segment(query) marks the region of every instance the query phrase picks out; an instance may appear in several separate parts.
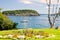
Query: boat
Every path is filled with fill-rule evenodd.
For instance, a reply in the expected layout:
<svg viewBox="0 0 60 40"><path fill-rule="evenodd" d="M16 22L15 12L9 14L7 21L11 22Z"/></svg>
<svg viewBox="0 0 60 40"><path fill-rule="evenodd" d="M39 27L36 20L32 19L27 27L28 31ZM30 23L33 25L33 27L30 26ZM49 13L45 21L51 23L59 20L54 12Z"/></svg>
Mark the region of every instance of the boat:
<svg viewBox="0 0 60 40"><path fill-rule="evenodd" d="M27 23L29 21L27 20L22 20L21 23Z"/></svg>

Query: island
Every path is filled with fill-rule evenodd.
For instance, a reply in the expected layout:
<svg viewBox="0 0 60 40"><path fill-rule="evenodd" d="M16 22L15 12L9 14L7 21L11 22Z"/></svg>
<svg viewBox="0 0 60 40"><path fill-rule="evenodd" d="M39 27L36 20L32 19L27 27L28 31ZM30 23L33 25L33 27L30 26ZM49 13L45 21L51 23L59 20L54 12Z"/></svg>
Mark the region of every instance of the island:
<svg viewBox="0 0 60 40"><path fill-rule="evenodd" d="M40 16L40 15L37 11L33 10L9 10L7 11L3 11L2 13L8 16L11 16L9 15L14 16L14 15L17 16Z"/></svg>

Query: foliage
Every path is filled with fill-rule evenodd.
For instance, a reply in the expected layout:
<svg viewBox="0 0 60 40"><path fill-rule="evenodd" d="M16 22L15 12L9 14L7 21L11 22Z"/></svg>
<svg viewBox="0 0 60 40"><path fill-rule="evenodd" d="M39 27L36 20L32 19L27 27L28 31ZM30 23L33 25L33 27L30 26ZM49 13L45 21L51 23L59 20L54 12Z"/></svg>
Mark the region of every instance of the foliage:
<svg viewBox="0 0 60 40"><path fill-rule="evenodd" d="M3 8L0 8L0 12L2 9Z"/></svg>
<svg viewBox="0 0 60 40"><path fill-rule="evenodd" d="M11 20L6 17L8 16L6 16L1 13L0 14L0 30L6 30L16 28L16 23L14 23L11 21L9 21Z"/></svg>
<svg viewBox="0 0 60 40"><path fill-rule="evenodd" d="M29 40L60 40L60 30L55 30L55 29L32 29L32 30L34 34L31 35L34 35L34 36L25 38ZM25 29L19 29L19 30L8 30L8 31L6 30L6 31L0 31L0 35L6 36L4 35L13 34L14 35L16 34L16 35L19 35L22 32L23 33L22 35L24 35L24 31L26 32ZM35 35L34 34L36 33L38 33L40 32L43 31L43 32L47 32L49 36L49 34L54 34L55 35L55 37L48 38L48 37L47 38L35 38ZM4 39L4 38L0 39L0 40L5 40L6 38ZM10 40L10 38L7 38L8 40ZM23 30L24 30L24 31ZM44 34L45 34L45 33ZM11 40L12 40L12 39ZM22 40L22 39L21 40Z"/></svg>
<svg viewBox="0 0 60 40"><path fill-rule="evenodd" d="M37 11L33 10L11 10L7 11L3 11L3 14L8 15L16 15L25 16L29 15L27 16L31 15L29 16L35 15L39 15Z"/></svg>

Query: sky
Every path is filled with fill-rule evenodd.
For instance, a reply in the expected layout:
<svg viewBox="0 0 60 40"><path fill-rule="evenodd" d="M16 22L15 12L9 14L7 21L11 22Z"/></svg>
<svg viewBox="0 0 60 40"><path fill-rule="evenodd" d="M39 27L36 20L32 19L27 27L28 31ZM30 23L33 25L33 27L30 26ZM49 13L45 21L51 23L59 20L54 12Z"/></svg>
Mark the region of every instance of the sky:
<svg viewBox="0 0 60 40"><path fill-rule="evenodd" d="M3 11L8 10L17 10L22 9L20 10L25 9L30 9L35 10L40 14L47 14L48 12L48 8L47 4L49 1L47 0L47 3L46 1L46 0L0 0L0 9L1 7ZM54 10L56 10L56 7L59 7L57 9L58 11L60 6L60 2L59 0L58 6L56 6L57 4L57 0L51 0L51 5L50 10L51 8L51 14L53 10L52 11L53 7L54 4ZM55 11L53 12L55 13Z"/></svg>

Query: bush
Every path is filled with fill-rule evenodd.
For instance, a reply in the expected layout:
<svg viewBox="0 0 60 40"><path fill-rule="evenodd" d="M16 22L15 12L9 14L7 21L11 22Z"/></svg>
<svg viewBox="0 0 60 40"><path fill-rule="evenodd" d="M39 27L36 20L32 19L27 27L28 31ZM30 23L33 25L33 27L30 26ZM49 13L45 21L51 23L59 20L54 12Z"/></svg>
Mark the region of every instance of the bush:
<svg viewBox="0 0 60 40"><path fill-rule="evenodd" d="M0 14L0 30L7 30L16 28L17 24L17 23L12 22L9 18L1 13Z"/></svg>

